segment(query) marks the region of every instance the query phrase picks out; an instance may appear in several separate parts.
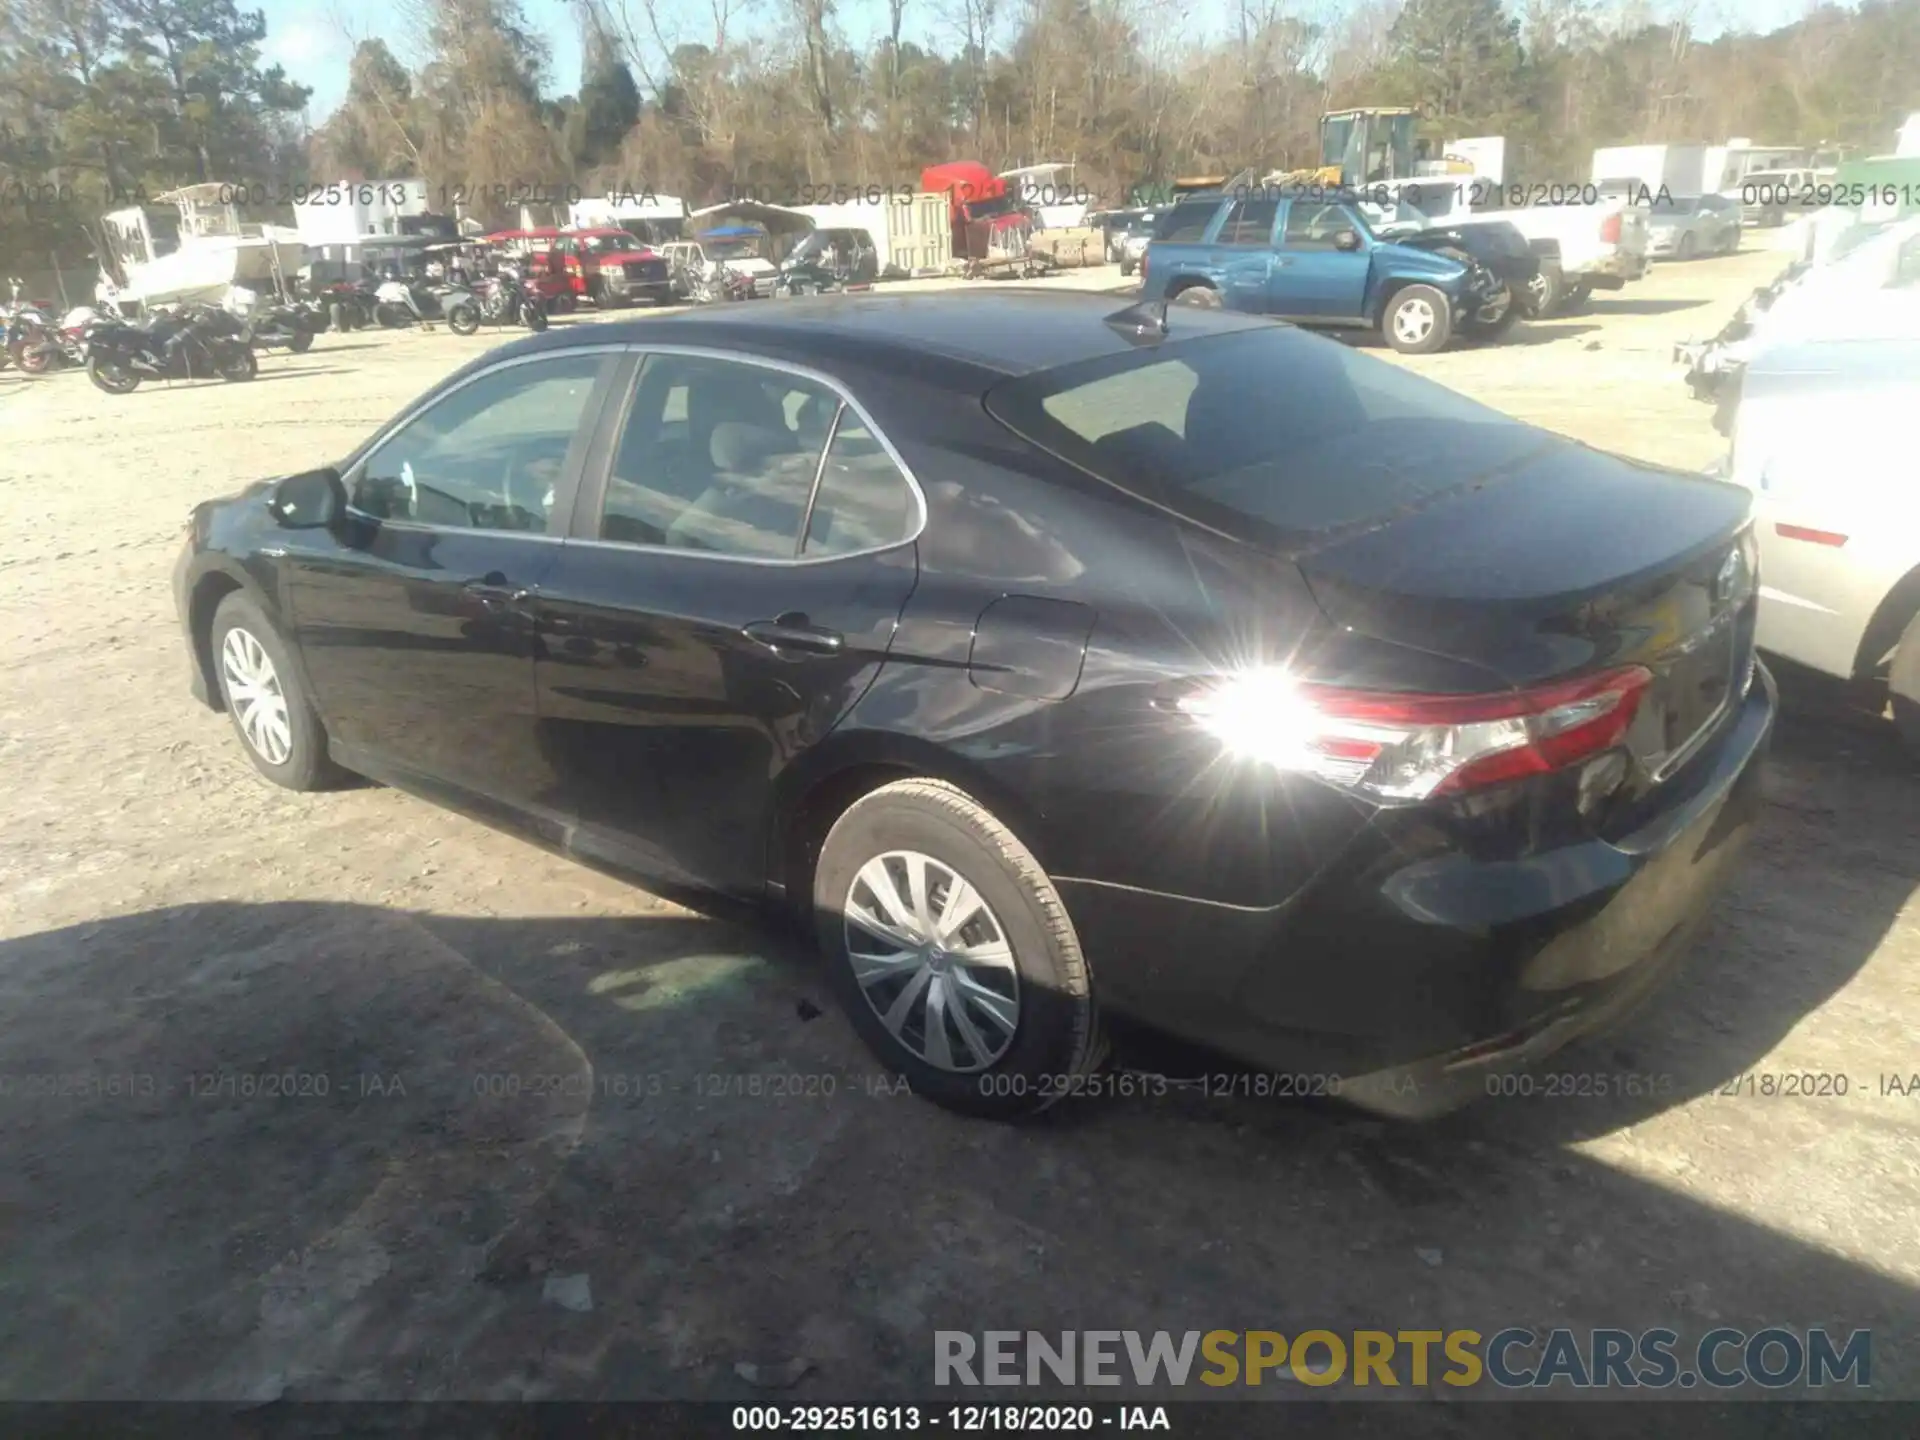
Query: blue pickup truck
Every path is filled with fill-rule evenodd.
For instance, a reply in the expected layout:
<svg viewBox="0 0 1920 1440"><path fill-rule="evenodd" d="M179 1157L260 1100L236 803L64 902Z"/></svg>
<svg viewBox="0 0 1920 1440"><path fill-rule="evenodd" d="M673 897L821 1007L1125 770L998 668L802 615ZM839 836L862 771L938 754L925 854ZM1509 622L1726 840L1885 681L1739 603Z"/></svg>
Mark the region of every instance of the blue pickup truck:
<svg viewBox="0 0 1920 1440"><path fill-rule="evenodd" d="M1141 262L1143 298L1264 314L1308 325L1378 329L1396 351L1418 355L1440 350L1455 335L1496 334L1511 320L1512 296L1493 272L1462 252L1441 253L1377 237L1355 200L1335 194L1287 194L1255 189L1185 199L1161 216Z"/></svg>

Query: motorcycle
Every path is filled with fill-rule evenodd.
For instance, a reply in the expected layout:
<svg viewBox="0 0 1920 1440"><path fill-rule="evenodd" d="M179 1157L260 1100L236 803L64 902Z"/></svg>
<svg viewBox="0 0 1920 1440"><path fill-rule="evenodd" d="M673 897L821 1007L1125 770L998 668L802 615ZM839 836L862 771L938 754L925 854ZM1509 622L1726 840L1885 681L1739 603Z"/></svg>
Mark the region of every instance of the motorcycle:
<svg viewBox="0 0 1920 1440"><path fill-rule="evenodd" d="M325 320L306 302L269 301L261 305L253 291L236 285L229 293L227 309L242 321L245 338L255 347L270 349L285 348L296 355L311 349L316 334L325 327Z"/></svg>
<svg viewBox="0 0 1920 1440"><path fill-rule="evenodd" d="M443 321L454 334L466 336L476 333L481 323L480 306L470 291L453 285L388 280L378 285L375 295L374 319L383 328L402 328L416 324L426 327Z"/></svg>
<svg viewBox="0 0 1920 1440"><path fill-rule="evenodd" d="M534 283L523 275L517 266L503 263L495 273L482 279L475 288L482 323L505 325L524 324L531 332L545 331L548 323L545 307Z"/></svg>
<svg viewBox="0 0 1920 1440"><path fill-rule="evenodd" d="M89 307L78 307L56 322L47 311L28 306L15 311L8 322L5 337L5 351L10 361L27 374L40 374L56 368L84 366L86 359L86 336L91 326L97 322L97 313Z"/></svg>
<svg viewBox="0 0 1920 1440"><path fill-rule="evenodd" d="M87 336L87 371L96 387L110 394L130 394L144 379L191 380L217 376L229 382L252 380L257 373L257 360L240 321L224 310L199 305L185 310L160 314L145 323L105 322L95 324Z"/></svg>

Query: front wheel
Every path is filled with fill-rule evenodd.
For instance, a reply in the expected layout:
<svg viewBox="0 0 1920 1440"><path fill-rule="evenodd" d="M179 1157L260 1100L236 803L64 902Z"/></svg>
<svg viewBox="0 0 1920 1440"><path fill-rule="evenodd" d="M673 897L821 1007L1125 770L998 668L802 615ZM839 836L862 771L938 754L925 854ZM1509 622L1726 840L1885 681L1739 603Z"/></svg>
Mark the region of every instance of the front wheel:
<svg viewBox="0 0 1920 1440"><path fill-rule="evenodd" d="M1920 614L1909 623L1895 652L1889 679L1890 700L1896 726L1912 757L1920 763Z"/></svg>
<svg viewBox="0 0 1920 1440"><path fill-rule="evenodd" d="M450 330L457 335L470 336L479 331L481 320L477 308L470 303L462 302L456 304L445 313L445 320Z"/></svg>
<svg viewBox="0 0 1920 1440"><path fill-rule="evenodd" d="M522 319L529 332L542 332L548 328L548 318L544 309L538 302L526 302L522 308Z"/></svg>
<svg viewBox="0 0 1920 1440"><path fill-rule="evenodd" d="M1088 966L1058 893L1030 851L999 820L965 793L941 781L913 778L885 786L856 801L831 828L819 857L812 886L816 933L848 1016L876 1056L920 1095L956 1112L1007 1119L1043 1109L1101 1064L1103 1048Z"/></svg>
<svg viewBox="0 0 1920 1440"><path fill-rule="evenodd" d="M1557 269L1543 266L1529 282L1526 297L1527 311L1535 318L1549 318L1560 304L1564 291L1562 278Z"/></svg>
<svg viewBox="0 0 1920 1440"><path fill-rule="evenodd" d="M1399 353L1423 355L1437 352L1447 344L1452 332L1451 304L1442 292L1426 285L1410 285L1395 293L1382 316L1382 332L1389 344Z"/></svg>
<svg viewBox="0 0 1920 1440"><path fill-rule="evenodd" d="M1123 254L1119 263L1120 273L1123 278L1132 277L1136 267L1134 263Z"/></svg>
<svg viewBox="0 0 1920 1440"><path fill-rule="evenodd" d="M1695 237L1690 232L1680 235L1676 248L1676 258L1683 262L1692 260L1695 256L1697 247Z"/></svg>
<svg viewBox="0 0 1920 1440"><path fill-rule="evenodd" d="M1577 282L1567 287L1563 298L1558 308L1558 313L1565 314L1579 313L1592 298L1592 285L1584 282Z"/></svg>
<svg viewBox="0 0 1920 1440"><path fill-rule="evenodd" d="M106 357L94 356L89 359L87 366L89 378L96 387L109 394L120 395L132 393L140 385L140 376L128 366Z"/></svg>
<svg viewBox="0 0 1920 1440"><path fill-rule="evenodd" d="M314 342L314 333L302 326L294 330L288 344L288 348L291 353L300 354L310 350Z"/></svg>
<svg viewBox="0 0 1920 1440"><path fill-rule="evenodd" d="M256 601L244 592L231 593L220 603L212 621L209 645L223 703L250 763L271 782L293 791L322 789L340 774L328 757L325 731L292 661L287 644Z"/></svg>
<svg viewBox="0 0 1920 1440"><path fill-rule="evenodd" d="M385 329L396 329L403 328L412 322L412 314L404 307L388 302L378 302L375 307L374 318L379 327Z"/></svg>
<svg viewBox="0 0 1920 1440"><path fill-rule="evenodd" d="M54 347L41 341L30 340L22 343L17 354L13 358L19 369L28 374L42 374L52 368L55 353Z"/></svg>
<svg viewBox="0 0 1920 1440"><path fill-rule="evenodd" d="M251 347L242 347L222 361L219 367L219 372L223 380L230 382L241 382L253 380L258 374L257 360Z"/></svg>

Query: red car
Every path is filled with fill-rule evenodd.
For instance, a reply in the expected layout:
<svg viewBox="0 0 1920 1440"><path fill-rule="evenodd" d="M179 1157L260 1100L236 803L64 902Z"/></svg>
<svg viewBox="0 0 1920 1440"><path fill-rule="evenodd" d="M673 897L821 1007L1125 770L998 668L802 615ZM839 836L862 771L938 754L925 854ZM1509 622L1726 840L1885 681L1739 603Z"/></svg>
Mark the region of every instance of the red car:
<svg viewBox="0 0 1920 1440"><path fill-rule="evenodd" d="M616 308L644 299L658 305L672 303L671 270L664 255L628 230L609 226L559 232L558 246L576 294L585 296L602 308Z"/></svg>

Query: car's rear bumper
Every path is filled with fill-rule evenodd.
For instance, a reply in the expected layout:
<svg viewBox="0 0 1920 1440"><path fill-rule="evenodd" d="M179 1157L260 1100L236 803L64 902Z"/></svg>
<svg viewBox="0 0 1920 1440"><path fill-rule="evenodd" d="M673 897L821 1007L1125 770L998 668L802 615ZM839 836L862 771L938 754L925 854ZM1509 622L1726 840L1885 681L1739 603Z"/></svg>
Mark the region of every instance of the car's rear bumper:
<svg viewBox="0 0 1920 1440"><path fill-rule="evenodd" d="M1679 960L1732 869L1757 817L1761 764L1770 742L1777 702L1772 678L1757 665L1756 682L1716 743L1670 782L1677 794L1655 821L1617 842L1594 839L1515 860L1486 859L1454 845L1437 849L1413 830L1422 819L1406 811L1337 858L1302 898L1274 908L1242 908L1065 878L1057 880L1108 1009L1256 1065L1302 1077L1370 1109L1409 1117L1445 1112L1484 1092L1490 1075L1525 1064L1614 1021L1654 989Z"/></svg>

